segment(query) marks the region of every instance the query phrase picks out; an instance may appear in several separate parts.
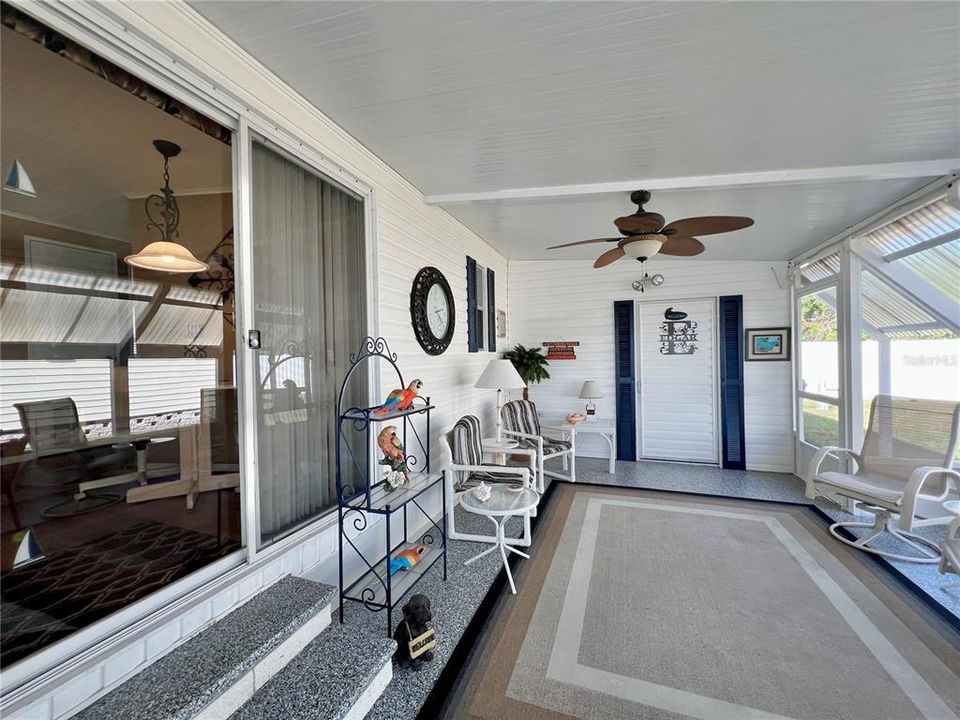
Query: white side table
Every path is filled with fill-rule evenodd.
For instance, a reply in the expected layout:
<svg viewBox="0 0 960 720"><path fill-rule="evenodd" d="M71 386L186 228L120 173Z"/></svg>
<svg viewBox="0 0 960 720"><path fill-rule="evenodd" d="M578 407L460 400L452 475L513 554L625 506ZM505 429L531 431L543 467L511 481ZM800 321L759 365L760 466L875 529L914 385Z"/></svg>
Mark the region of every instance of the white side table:
<svg viewBox="0 0 960 720"><path fill-rule="evenodd" d="M512 593L517 594L507 557L508 551L529 559L528 555L507 544L504 529L504 525L509 517L524 515L536 509L540 498L539 494L527 487L518 491L504 484L493 484L491 488L491 497L485 502L481 502L476 498L475 488L463 494L461 498L461 506L468 512L489 517L496 527L496 540L494 545L465 562L466 566L499 549L510 585Z"/></svg>
<svg viewBox="0 0 960 720"><path fill-rule="evenodd" d="M600 435L606 440L609 447L609 459L608 472L613 475L615 471L616 449L615 441L616 435L616 430L614 424L609 422L589 419L588 420L574 424L564 422L564 426L568 427L575 428L578 436L583 434L590 433Z"/></svg>
<svg viewBox="0 0 960 720"><path fill-rule="evenodd" d="M498 441L495 437L481 439L482 450L493 454L493 461L497 464L502 465L506 465L506 453L517 448L519 444L516 440L509 439L505 437Z"/></svg>

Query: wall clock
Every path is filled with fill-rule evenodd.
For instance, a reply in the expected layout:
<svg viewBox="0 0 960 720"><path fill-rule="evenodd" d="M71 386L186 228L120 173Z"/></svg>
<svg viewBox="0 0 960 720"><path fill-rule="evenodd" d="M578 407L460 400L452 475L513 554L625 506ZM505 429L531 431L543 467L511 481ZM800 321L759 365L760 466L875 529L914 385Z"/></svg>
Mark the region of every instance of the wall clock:
<svg viewBox="0 0 960 720"><path fill-rule="evenodd" d="M417 340L426 353L430 355L440 355L446 350L452 339L455 326L455 308L451 289L444 275L435 267L424 267L418 273L414 280L411 292L410 307L412 324Z"/></svg>

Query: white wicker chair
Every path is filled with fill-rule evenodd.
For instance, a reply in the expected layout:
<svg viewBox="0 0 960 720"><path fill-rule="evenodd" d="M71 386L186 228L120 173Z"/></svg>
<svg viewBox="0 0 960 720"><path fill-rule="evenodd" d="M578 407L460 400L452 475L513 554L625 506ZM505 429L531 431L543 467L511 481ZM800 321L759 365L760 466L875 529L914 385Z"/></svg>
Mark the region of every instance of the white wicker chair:
<svg viewBox="0 0 960 720"><path fill-rule="evenodd" d="M535 450L537 454L537 492L544 493L546 475L563 480L576 482L575 457L575 427L546 426L540 424L535 404L527 400L515 400L505 404L502 409L502 415L504 427L503 434L518 441L520 450ZM544 461L559 458L562 462L562 469L569 474L544 469ZM549 437L543 434L543 430L553 431L559 438Z"/></svg>
<svg viewBox="0 0 960 720"><path fill-rule="evenodd" d="M456 494L477 486L480 482L493 483L505 483L532 488L534 483L536 453L532 450L517 450L511 452L528 456L529 467L484 464L480 425L479 421L475 416L469 415L460 418L448 436L453 461L447 467L445 482L447 486L446 497L447 535L448 539L482 542L497 542L496 535L477 535L460 532L456 529L455 512ZM531 542L531 532L530 515L524 517L524 533L520 539L508 538L507 544L528 547Z"/></svg>
<svg viewBox="0 0 960 720"><path fill-rule="evenodd" d="M821 496L838 496L851 499L863 509L875 516L873 522L838 522L830 526L830 533L839 540L854 547L893 559L911 562L934 563L940 561L940 547L932 541L910 532L915 527L932 523L930 519L920 520L916 515L917 501L922 500L942 502L957 485L960 474L952 468L957 447L960 422L960 403L944 401L878 396L872 400L869 422L861 452L831 446L820 448L810 463L806 480L806 496L811 499ZM821 464L828 456L839 460L841 453L852 457L858 466L855 474L836 471L821 472ZM918 554L904 555L870 546L871 542L886 534L901 541ZM868 528L868 532L861 537L852 539L841 534L841 529ZM936 518L932 522L942 522L946 518ZM893 515L899 516L894 524Z"/></svg>

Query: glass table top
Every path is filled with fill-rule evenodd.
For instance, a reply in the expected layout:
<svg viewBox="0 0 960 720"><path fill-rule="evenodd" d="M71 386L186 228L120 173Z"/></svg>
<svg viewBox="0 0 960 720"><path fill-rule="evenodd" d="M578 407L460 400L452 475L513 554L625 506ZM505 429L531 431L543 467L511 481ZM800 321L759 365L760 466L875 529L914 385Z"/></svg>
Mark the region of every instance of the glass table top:
<svg viewBox="0 0 960 720"><path fill-rule="evenodd" d="M529 488L517 489L513 486L502 484L493 484L489 486L491 490L491 498L485 502L481 502L476 495L476 487L463 494L461 501L462 506L468 511L488 515L506 515L519 514L534 509L539 501L539 494Z"/></svg>

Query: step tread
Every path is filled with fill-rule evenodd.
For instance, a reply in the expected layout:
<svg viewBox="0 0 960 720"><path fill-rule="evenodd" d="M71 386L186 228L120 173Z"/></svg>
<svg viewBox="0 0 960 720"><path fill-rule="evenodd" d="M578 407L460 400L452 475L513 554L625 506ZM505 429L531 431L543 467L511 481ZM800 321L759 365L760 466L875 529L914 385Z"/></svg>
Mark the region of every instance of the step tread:
<svg viewBox="0 0 960 720"><path fill-rule="evenodd" d="M286 576L256 595L221 619L150 665L74 717L78 720L101 720L120 718L127 720L186 720L192 717L246 674L264 657L331 602L338 595L335 588L294 576Z"/></svg>
<svg viewBox="0 0 960 720"><path fill-rule="evenodd" d="M396 642L385 637L373 639L367 634L352 627L334 623L305 647L301 653L263 687L256 691L251 699L230 716L230 720L338 720L347 714L386 663L390 662L396 647Z"/></svg>

